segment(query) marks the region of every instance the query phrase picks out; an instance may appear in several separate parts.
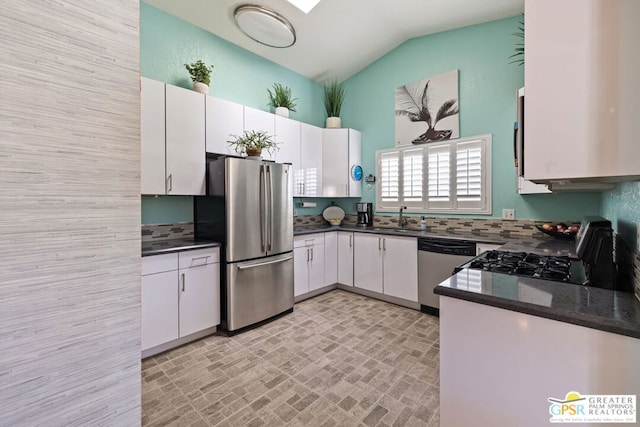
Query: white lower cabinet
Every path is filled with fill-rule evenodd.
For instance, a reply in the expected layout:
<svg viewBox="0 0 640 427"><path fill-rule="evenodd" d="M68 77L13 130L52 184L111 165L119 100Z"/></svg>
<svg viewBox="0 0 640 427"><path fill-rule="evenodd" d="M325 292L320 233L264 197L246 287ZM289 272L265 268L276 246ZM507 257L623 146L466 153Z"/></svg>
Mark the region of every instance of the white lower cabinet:
<svg viewBox="0 0 640 427"><path fill-rule="evenodd" d="M156 347L218 325L220 321L220 291L219 248L209 248L176 253L151 256L142 258L141 320L142 326L141 338L143 351Z"/></svg>
<svg viewBox="0 0 640 427"><path fill-rule="evenodd" d="M354 239L355 243L354 254L354 286L360 288L411 301L417 302L418 287L417 280L417 239L413 238L370 234L355 234Z"/></svg>
<svg viewBox="0 0 640 427"><path fill-rule="evenodd" d="M354 232L337 232L337 254L338 258L337 273L337 282L343 285L350 286L354 285Z"/></svg>
<svg viewBox="0 0 640 427"><path fill-rule="evenodd" d="M336 232L329 232L324 234L324 287L338 283L338 237Z"/></svg>
<svg viewBox="0 0 640 427"><path fill-rule="evenodd" d="M354 286L360 288L380 293L383 293L383 265L382 236L373 234L358 234L354 235Z"/></svg>
<svg viewBox="0 0 640 427"><path fill-rule="evenodd" d="M325 267L324 254L324 233L318 233L295 237L294 242L294 296L299 296L324 287L324 272Z"/></svg>

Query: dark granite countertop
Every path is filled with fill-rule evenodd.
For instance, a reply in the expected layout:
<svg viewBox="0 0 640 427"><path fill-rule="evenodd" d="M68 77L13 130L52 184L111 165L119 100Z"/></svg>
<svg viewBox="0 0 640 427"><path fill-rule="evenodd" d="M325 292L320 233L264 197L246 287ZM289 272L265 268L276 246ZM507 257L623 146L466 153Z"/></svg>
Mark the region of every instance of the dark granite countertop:
<svg viewBox="0 0 640 427"><path fill-rule="evenodd" d="M425 230L407 229L400 231L396 228L375 227L365 228L352 225L331 226L323 224L293 227L295 236L321 232L342 231L348 231L412 237L431 237L474 241L478 243L485 243L501 245L500 249L515 252L529 252L547 255L559 255L575 257L575 243L571 241L561 240L546 236L541 237L516 235L506 236L498 234L465 232L461 231L448 231L429 229Z"/></svg>
<svg viewBox="0 0 640 427"><path fill-rule="evenodd" d="M142 242L142 256L148 256L189 250L200 249L211 247L217 247L221 246L219 242L209 241L200 239L196 239L192 238L169 239L146 242Z"/></svg>
<svg viewBox="0 0 640 427"><path fill-rule="evenodd" d="M629 293L571 284L475 270L465 269L450 277L434 289L436 294L460 299L536 316L640 339L640 303L633 294Z"/></svg>

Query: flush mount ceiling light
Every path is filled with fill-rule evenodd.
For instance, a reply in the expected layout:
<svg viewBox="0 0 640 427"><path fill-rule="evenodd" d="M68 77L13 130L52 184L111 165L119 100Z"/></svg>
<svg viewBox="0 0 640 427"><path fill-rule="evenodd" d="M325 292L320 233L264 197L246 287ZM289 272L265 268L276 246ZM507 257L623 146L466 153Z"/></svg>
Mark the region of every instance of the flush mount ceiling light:
<svg viewBox="0 0 640 427"><path fill-rule="evenodd" d="M288 1L302 11L307 14L321 1L319 0L288 0Z"/></svg>
<svg viewBox="0 0 640 427"><path fill-rule="evenodd" d="M235 22L239 29L252 39L267 46L279 48L284 48L292 46L296 40L296 36L295 31L290 22L276 12L262 6L252 5L241 5L235 9L234 14Z"/></svg>

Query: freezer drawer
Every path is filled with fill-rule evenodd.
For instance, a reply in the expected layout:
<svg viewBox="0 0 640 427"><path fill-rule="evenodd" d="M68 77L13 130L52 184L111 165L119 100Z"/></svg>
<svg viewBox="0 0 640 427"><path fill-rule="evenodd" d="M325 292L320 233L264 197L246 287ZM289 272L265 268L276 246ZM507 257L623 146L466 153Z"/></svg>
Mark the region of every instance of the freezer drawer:
<svg viewBox="0 0 640 427"><path fill-rule="evenodd" d="M245 327L269 318L292 308L294 304L294 273L293 252L249 261L227 264L226 278L227 330L232 331Z"/></svg>

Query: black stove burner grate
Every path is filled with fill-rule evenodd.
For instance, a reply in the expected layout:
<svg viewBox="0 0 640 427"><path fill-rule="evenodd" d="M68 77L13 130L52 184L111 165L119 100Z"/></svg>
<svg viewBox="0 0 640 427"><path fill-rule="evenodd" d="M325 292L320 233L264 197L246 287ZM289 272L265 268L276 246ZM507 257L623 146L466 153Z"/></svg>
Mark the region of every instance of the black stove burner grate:
<svg viewBox="0 0 640 427"><path fill-rule="evenodd" d="M572 277L571 275L572 261L568 257L548 256L522 252L510 252L493 250L488 252L473 260L467 266L468 268L516 275L521 276L539 278L556 281L560 281L571 282Z"/></svg>

